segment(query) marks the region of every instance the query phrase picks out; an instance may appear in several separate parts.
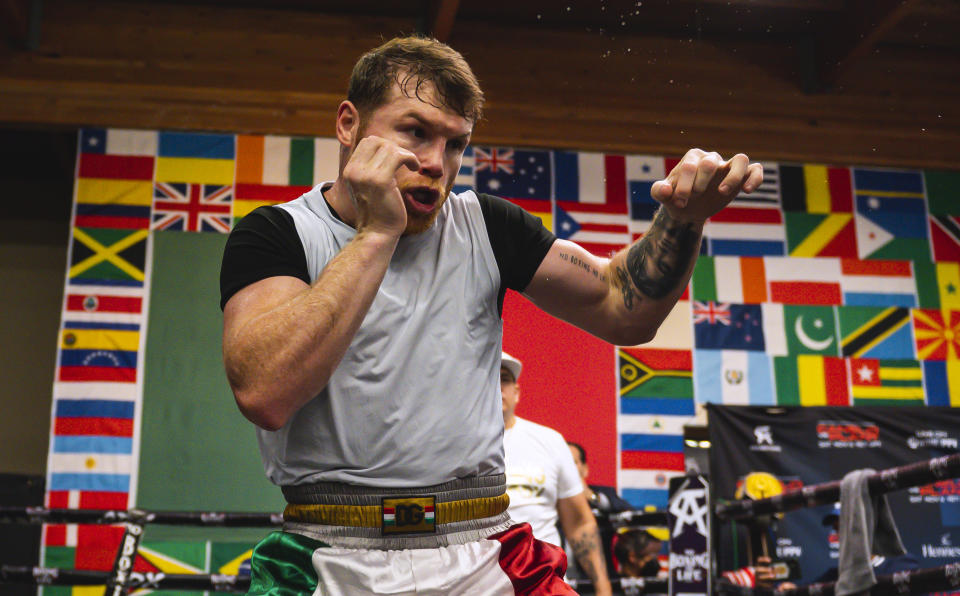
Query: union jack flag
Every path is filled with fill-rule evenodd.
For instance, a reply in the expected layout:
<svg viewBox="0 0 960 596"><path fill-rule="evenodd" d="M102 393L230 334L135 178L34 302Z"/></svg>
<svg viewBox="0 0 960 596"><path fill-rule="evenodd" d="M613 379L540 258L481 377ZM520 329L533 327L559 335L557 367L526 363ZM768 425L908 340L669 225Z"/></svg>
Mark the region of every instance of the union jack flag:
<svg viewBox="0 0 960 596"><path fill-rule="evenodd" d="M181 231L229 233L232 218L231 209L233 194L233 186L201 184L175 183L163 183L159 182L154 184L154 197L152 223L151 228L155 230L177 230Z"/></svg>
<svg viewBox="0 0 960 596"><path fill-rule="evenodd" d="M716 303L712 301L704 302L698 301L694 301L693 312L693 323L697 324L705 321L711 324L719 323L725 325L731 325L730 315L731 316L729 303Z"/></svg>
<svg viewBox="0 0 960 596"><path fill-rule="evenodd" d="M508 174L514 174L514 153L513 149L494 148L494 147L486 149L479 147L475 147L475 171L482 171L489 170L492 172L502 171Z"/></svg>

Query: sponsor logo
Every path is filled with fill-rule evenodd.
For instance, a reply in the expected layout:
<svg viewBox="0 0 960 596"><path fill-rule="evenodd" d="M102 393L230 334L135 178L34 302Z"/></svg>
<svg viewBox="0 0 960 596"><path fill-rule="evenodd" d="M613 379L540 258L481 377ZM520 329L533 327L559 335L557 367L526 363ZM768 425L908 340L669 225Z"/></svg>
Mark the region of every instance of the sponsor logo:
<svg viewBox="0 0 960 596"><path fill-rule="evenodd" d="M701 477L688 477L680 491L671 498L668 508L668 523L671 529L671 535L669 547L670 553L668 558L670 591L679 593L698 594L710 594L711 568L709 518L710 512L708 487Z"/></svg>
<svg viewBox="0 0 960 596"><path fill-rule="evenodd" d="M202 512L201 515L201 521L206 524L217 525L221 525L225 523L226 519L226 514L218 512Z"/></svg>
<svg viewBox="0 0 960 596"><path fill-rule="evenodd" d="M816 429L819 448L877 448L882 446L879 427L872 423L858 423L835 421L818 421Z"/></svg>
<svg viewBox="0 0 960 596"><path fill-rule="evenodd" d="M216 591L231 591L231 588L237 584L238 576L222 574L212 574L210 577L211 583L214 587Z"/></svg>
<svg viewBox="0 0 960 596"><path fill-rule="evenodd" d="M675 516L676 524L673 531L674 535L679 535L686 526L693 526L700 535L707 537L706 519L708 508L705 489L693 489L684 491L676 497L669 507L669 512Z"/></svg>
<svg viewBox="0 0 960 596"><path fill-rule="evenodd" d="M59 576L59 568L49 568L33 567L33 576L37 585L51 585Z"/></svg>
<svg viewBox="0 0 960 596"><path fill-rule="evenodd" d="M960 586L960 563L950 563L945 566L945 577L949 582L951 587L956 587Z"/></svg>
<svg viewBox="0 0 960 596"><path fill-rule="evenodd" d="M943 503L960 503L960 479L951 479L917 487L912 487L908 489L910 503L942 504Z"/></svg>
<svg viewBox="0 0 960 596"><path fill-rule="evenodd" d="M675 581L687 583L696 583L705 582L707 578L707 570L709 569L710 561L709 553L684 554L676 553L670 553L669 560L669 567Z"/></svg>
<svg viewBox="0 0 960 596"><path fill-rule="evenodd" d="M937 478L946 478L949 465L947 455L942 457L933 459L929 461L929 468L932 474Z"/></svg>
<svg viewBox="0 0 960 596"><path fill-rule="evenodd" d="M115 596L124 596L127 592L127 586L133 567L134 560L143 531L143 526L133 523L128 523L126 529L121 548L114 566L113 573L108 580L106 593Z"/></svg>
<svg viewBox="0 0 960 596"><path fill-rule="evenodd" d="M408 497L384 498L382 507L383 517L382 534L389 534L415 532L435 532L435 496L427 497Z"/></svg>
<svg viewBox="0 0 960 596"><path fill-rule="evenodd" d="M750 446L751 451L778 452L782 452L782 447L775 442L772 435L772 431L770 425L762 425L754 427L755 444Z"/></svg>
<svg viewBox="0 0 960 596"><path fill-rule="evenodd" d="M803 553L803 549L801 545L793 543L792 539L788 537L781 537L777 539L776 546L776 550L777 558L782 559L796 559L801 557Z"/></svg>
<svg viewBox="0 0 960 596"><path fill-rule="evenodd" d="M163 572L148 572L144 573L138 572L132 572L130 575L128 586L134 588L156 590L160 590L160 582L164 579L165 575Z"/></svg>
<svg viewBox="0 0 960 596"><path fill-rule="evenodd" d="M910 593L910 587L911 575L910 571L900 571L892 573L892 582L898 594L906 594Z"/></svg>
<svg viewBox="0 0 960 596"><path fill-rule="evenodd" d="M950 436L947 431L939 430L917 430L913 435L907 439L907 444L910 449L931 448L958 450L958 439Z"/></svg>
<svg viewBox="0 0 960 596"><path fill-rule="evenodd" d="M921 553L924 558L941 558L960 559L960 546L953 546L950 533L945 533L940 536L940 545L926 544L921 545Z"/></svg>

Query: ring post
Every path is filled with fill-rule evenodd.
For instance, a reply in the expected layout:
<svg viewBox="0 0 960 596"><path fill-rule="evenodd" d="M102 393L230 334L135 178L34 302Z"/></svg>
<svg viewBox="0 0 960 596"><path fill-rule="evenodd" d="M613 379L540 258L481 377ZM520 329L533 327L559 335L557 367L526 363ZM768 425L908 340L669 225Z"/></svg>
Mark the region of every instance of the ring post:
<svg viewBox="0 0 960 596"><path fill-rule="evenodd" d="M669 560L669 595L674 596L711 596L712 563L710 553L710 526L709 485L701 475L690 474L684 480L681 486L670 500L668 508L668 524L670 529Z"/></svg>

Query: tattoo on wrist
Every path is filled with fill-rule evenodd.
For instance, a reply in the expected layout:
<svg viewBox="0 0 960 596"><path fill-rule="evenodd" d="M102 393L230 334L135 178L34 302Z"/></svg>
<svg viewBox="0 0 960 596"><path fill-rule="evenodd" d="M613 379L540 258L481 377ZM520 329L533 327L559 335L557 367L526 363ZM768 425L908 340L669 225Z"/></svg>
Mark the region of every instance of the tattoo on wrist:
<svg viewBox="0 0 960 596"><path fill-rule="evenodd" d="M678 222L669 216L665 209L660 209L653 223L645 236L628 250L626 261L626 267L635 286L643 294L654 299L663 298L679 286L696 254L699 243L699 232L693 223Z"/></svg>
<svg viewBox="0 0 960 596"><path fill-rule="evenodd" d="M606 281L606 276L598 269L589 263L574 255L562 252L558 255L563 261L568 262L582 269L596 278L602 281Z"/></svg>

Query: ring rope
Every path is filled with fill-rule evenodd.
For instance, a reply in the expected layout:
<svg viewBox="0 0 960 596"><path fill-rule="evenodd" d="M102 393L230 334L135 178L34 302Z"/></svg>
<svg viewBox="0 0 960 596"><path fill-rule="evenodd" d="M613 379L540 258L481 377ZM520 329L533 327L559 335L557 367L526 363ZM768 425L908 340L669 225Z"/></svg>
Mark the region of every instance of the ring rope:
<svg viewBox="0 0 960 596"><path fill-rule="evenodd" d="M908 594L925 594L960 588L960 561L940 567L903 571L888 575L877 576L877 583L869 589L870 596L902 596ZM776 596L834 596L836 582L811 584L777 592ZM745 596L773 594L773 590L737 586L727 583L720 583L717 587L720 594L736 594Z"/></svg>
<svg viewBox="0 0 960 596"><path fill-rule="evenodd" d="M132 589L238 592L246 592L249 588L251 577L215 574L167 574L160 572L148 573L132 572L125 587ZM48 586L94 586L107 584L112 573L107 571L2 565L0 569L0 582Z"/></svg>
<svg viewBox="0 0 960 596"><path fill-rule="evenodd" d="M283 524L282 513L234 512L145 511L140 509L120 510L53 509L44 507L0 506L0 523L59 524L98 524L147 523L178 526L260 527L277 527Z"/></svg>
<svg viewBox="0 0 960 596"><path fill-rule="evenodd" d="M833 503L839 500L841 481L831 481L824 483L806 486L799 490L788 491L772 497L755 500L745 499L722 502L716 505L715 512L719 519L740 519ZM872 475L867 479L868 489L871 497L902 489L928 484L939 480L960 477L960 454L953 454L902 466L886 469Z"/></svg>

